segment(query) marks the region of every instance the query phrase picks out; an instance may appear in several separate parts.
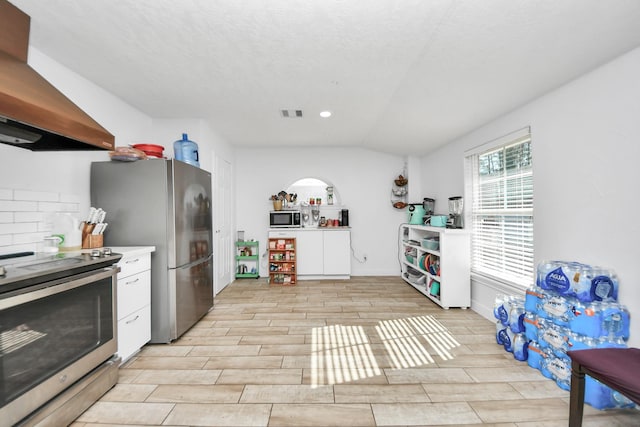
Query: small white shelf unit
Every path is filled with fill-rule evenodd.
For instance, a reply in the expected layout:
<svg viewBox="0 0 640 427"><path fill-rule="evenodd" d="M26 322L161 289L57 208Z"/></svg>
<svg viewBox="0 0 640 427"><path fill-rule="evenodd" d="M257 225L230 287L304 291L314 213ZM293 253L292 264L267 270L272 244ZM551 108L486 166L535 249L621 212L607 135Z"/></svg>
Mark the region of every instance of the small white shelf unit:
<svg viewBox="0 0 640 427"><path fill-rule="evenodd" d="M407 224L402 224L399 229L399 253L401 268L401 276L405 281L437 304L446 309L452 307L469 308L471 303L470 278L470 236L468 230ZM436 239L440 242L437 250L433 250L423 247L422 242L424 238Z"/></svg>

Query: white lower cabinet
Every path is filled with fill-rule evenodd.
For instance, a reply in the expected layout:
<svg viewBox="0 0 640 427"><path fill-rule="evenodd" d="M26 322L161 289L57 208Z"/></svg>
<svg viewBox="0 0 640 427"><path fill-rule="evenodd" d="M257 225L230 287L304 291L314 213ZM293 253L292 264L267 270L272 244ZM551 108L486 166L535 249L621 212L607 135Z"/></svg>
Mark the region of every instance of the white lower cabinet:
<svg viewBox="0 0 640 427"><path fill-rule="evenodd" d="M338 230L334 231L328 231L324 233L323 246L324 264L324 275L350 275L351 266L350 239L350 231L346 230Z"/></svg>
<svg viewBox="0 0 640 427"><path fill-rule="evenodd" d="M151 252L155 251L155 247L114 247L110 249L115 253L120 253L124 255L118 263L120 270L117 277L117 309L118 327L117 331L118 341L118 354L121 358L123 363L143 347L151 339Z"/></svg>
<svg viewBox="0 0 640 427"><path fill-rule="evenodd" d="M297 274L299 280L314 279L349 278L351 270L350 229L332 229L328 230L309 229L305 230L293 230L269 231L269 238L284 237L296 237L297 253Z"/></svg>
<svg viewBox="0 0 640 427"><path fill-rule="evenodd" d="M322 275L324 271L323 231L304 231L296 232L297 254L297 270L298 276L303 275Z"/></svg>

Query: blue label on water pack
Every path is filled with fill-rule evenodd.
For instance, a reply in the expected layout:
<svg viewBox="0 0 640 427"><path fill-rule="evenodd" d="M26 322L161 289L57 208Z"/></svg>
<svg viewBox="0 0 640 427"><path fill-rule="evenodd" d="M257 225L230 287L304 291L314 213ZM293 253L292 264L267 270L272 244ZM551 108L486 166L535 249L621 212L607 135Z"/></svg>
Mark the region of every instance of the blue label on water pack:
<svg viewBox="0 0 640 427"><path fill-rule="evenodd" d="M502 305L498 307L498 319L504 326L508 325L509 315L509 314L504 306L505 305Z"/></svg>
<svg viewBox="0 0 640 427"><path fill-rule="evenodd" d="M591 296L592 300L597 301L601 301L605 299L611 298L613 295L614 285L610 278L606 276L597 276L592 280L591 289Z"/></svg>
<svg viewBox="0 0 640 427"><path fill-rule="evenodd" d="M506 330L507 329L504 329L498 332L499 341L504 345L505 350L510 351L507 349L511 348L511 340Z"/></svg>
<svg viewBox="0 0 640 427"><path fill-rule="evenodd" d="M547 274L545 281L548 288L556 291L561 294L566 294L570 287L570 281L564 273L561 267L553 270Z"/></svg>

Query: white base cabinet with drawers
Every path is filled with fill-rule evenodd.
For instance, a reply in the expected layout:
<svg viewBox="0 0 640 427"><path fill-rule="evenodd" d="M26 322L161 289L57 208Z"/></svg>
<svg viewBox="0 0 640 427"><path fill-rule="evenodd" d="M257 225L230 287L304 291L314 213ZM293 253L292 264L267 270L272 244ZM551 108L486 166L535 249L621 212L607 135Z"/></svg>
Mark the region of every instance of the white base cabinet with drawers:
<svg viewBox="0 0 640 427"><path fill-rule="evenodd" d="M346 228L331 228L327 229L270 230L269 238L283 237L296 238L297 250L297 280L326 279L349 279L351 273L350 230Z"/></svg>
<svg viewBox="0 0 640 427"><path fill-rule="evenodd" d="M470 307L471 301L470 276L470 235L469 230L406 224L401 224L399 235L399 245L401 270L402 278L408 283L437 304L444 308L456 307L465 308ZM439 242L437 249L430 249L422 245L425 238L429 240L435 240Z"/></svg>
<svg viewBox="0 0 640 427"><path fill-rule="evenodd" d="M124 255L117 265L121 268L117 276L117 311L118 325L117 334L118 348L117 352L123 363L140 350L151 339L151 253L156 250L152 245L143 247L112 247L112 252Z"/></svg>

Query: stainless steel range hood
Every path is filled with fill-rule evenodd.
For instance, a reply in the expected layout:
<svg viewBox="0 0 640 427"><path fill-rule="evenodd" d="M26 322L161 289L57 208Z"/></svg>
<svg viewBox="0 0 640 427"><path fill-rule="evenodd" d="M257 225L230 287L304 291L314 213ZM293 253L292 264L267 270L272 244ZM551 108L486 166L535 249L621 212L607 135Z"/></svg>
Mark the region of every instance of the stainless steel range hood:
<svg viewBox="0 0 640 427"><path fill-rule="evenodd" d="M0 34L0 142L36 151L110 150L114 148L114 136L106 130L27 64L30 17L5 0L0 0L0 28L4 28Z"/></svg>

